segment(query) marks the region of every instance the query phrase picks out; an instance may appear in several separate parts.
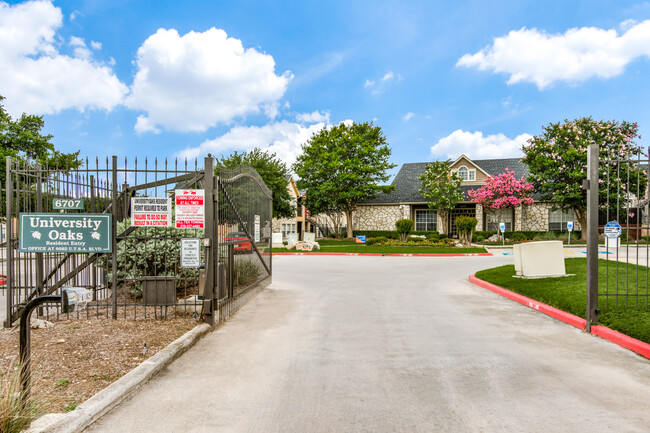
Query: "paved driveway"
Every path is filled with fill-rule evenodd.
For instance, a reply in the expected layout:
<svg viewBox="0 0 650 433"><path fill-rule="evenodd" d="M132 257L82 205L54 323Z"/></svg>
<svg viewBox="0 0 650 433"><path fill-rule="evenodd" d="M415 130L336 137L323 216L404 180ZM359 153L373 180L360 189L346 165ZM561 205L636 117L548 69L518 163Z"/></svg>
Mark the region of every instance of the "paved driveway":
<svg viewBox="0 0 650 433"><path fill-rule="evenodd" d="M498 432L646 432L650 430L650 361L473 285L466 278L473 271L510 262L512 257L425 258L375 257L285 256L274 259L274 282L225 325L202 340L143 389L87 430L94 432Z"/></svg>

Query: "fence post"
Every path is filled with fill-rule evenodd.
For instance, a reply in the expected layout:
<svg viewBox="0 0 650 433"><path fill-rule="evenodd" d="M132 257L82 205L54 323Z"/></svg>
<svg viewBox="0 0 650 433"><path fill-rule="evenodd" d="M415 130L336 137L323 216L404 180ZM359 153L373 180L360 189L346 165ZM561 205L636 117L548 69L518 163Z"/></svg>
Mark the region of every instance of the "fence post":
<svg viewBox="0 0 650 433"><path fill-rule="evenodd" d="M6 220L5 224L6 228L6 319L4 323L5 328L11 328L11 313L13 297L12 289L13 283L13 258L12 239L13 229L12 225L13 207L13 180L11 176L12 170L11 170L13 162L11 156L6 156L6 173L5 188L6 194L5 198L6 202Z"/></svg>
<svg viewBox="0 0 650 433"><path fill-rule="evenodd" d="M205 285L204 292L210 296L210 305L211 311L205 313L206 322L213 326L215 324L216 306L214 293L215 277L218 260L218 240L215 234L215 209L216 203L214 199L214 160L210 157L206 157L204 161L204 196L205 224L204 235L209 241L208 251L206 251Z"/></svg>
<svg viewBox="0 0 650 433"><path fill-rule="evenodd" d="M117 213L118 205L117 196L118 192L117 175L117 156L113 155L112 158L112 206L111 213L113 214L112 221L112 280L111 284L112 288L112 318L117 320L117 266L118 268L117 259Z"/></svg>
<svg viewBox="0 0 650 433"><path fill-rule="evenodd" d="M598 195L599 185L598 181L599 173L599 148L597 143L591 143L588 149L588 160L587 165L588 179L586 183L587 195L587 262L586 321L586 331L591 333L591 323L597 323L598 317L598 211Z"/></svg>

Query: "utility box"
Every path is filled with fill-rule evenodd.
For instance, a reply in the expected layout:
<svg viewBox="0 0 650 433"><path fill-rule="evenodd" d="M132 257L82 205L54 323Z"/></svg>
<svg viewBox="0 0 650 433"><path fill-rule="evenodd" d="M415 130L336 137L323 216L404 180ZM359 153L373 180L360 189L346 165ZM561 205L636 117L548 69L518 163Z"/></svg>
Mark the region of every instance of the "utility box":
<svg viewBox="0 0 650 433"><path fill-rule="evenodd" d="M176 304L176 295L175 278L170 276L147 276L149 277L144 277L142 290L143 298L143 305L148 306L168 306Z"/></svg>
<svg viewBox="0 0 650 433"><path fill-rule="evenodd" d="M566 276L563 247L562 241L544 241L521 244L514 251L515 271L520 266L520 276L524 278L537 278Z"/></svg>

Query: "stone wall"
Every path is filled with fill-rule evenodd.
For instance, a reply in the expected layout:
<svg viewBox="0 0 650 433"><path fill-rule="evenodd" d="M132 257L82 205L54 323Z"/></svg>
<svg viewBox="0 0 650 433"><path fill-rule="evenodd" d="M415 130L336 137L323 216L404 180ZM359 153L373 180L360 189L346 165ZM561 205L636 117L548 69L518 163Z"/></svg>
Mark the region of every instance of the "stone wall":
<svg viewBox="0 0 650 433"><path fill-rule="evenodd" d="M521 210L517 209L515 213L515 226L517 230L536 231L547 231L549 223L549 212L552 207L552 203L546 202L539 202L530 206L526 206ZM581 227L577 219L574 222L574 230L581 230ZM517 224L517 220L518 214L520 221L518 226Z"/></svg>
<svg viewBox="0 0 650 433"><path fill-rule="evenodd" d="M353 230L395 230L395 222L404 217L404 207L400 208L400 205L359 205L353 215Z"/></svg>

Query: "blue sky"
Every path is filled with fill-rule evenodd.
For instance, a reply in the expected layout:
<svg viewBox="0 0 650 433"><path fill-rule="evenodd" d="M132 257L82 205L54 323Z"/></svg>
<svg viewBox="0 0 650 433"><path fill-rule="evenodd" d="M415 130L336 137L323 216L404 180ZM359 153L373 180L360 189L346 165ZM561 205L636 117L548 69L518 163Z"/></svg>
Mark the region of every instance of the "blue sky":
<svg viewBox="0 0 650 433"><path fill-rule="evenodd" d="M584 116L639 122L644 147L650 126L650 2L616 0L472 1L264 1L68 0L0 3L0 95L5 96L4 106L14 117L23 112L44 115L46 132L53 134L56 148L69 152L81 149L81 155L101 158L112 155L143 158L204 157L208 152L218 155L260 147L274 152L291 164L300 150L300 145L322 127L344 121L372 121L383 128L392 149L392 161L397 164L459 157L463 153L475 159L521 156L520 147L531 135L541 134L543 124Z"/></svg>

